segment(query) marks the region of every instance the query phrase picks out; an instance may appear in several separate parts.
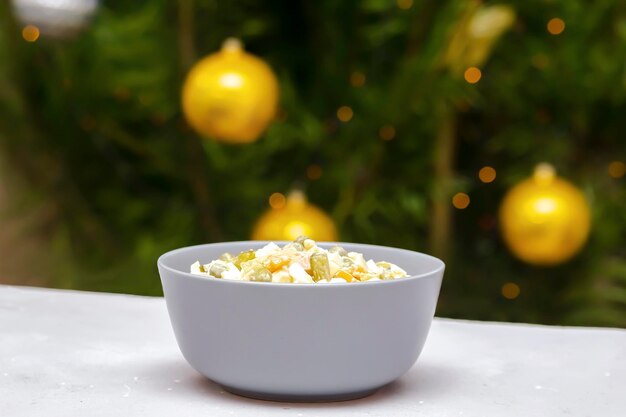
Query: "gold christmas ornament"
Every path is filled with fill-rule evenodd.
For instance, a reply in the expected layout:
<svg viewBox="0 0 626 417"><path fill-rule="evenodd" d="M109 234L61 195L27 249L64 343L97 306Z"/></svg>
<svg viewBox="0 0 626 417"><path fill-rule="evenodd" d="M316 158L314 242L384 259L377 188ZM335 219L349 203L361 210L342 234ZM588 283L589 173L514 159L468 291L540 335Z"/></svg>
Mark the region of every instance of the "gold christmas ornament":
<svg viewBox="0 0 626 417"><path fill-rule="evenodd" d="M337 232L334 224L332 220L327 214L317 207L308 203L304 194L298 190L288 194L285 204L276 205L261 216L254 227L252 235L252 240L294 240L299 236L304 235L316 241L337 241Z"/></svg>
<svg viewBox="0 0 626 417"><path fill-rule="evenodd" d="M240 41L230 38L225 41L221 50L200 60L190 71L183 85L182 100L183 111L189 124L201 135L229 143L247 143L255 141L262 133L275 116L278 98L278 82L270 67L262 60L244 51Z"/></svg>
<svg viewBox="0 0 626 417"><path fill-rule="evenodd" d="M535 170L533 177L525 180L513 187L505 196L500 209L500 222L504 240L512 252L520 259L530 264L548 266L563 263L575 255L585 243L589 233L591 220L590 208L582 192L569 182L556 176L553 167L548 164L539 164Z"/></svg>

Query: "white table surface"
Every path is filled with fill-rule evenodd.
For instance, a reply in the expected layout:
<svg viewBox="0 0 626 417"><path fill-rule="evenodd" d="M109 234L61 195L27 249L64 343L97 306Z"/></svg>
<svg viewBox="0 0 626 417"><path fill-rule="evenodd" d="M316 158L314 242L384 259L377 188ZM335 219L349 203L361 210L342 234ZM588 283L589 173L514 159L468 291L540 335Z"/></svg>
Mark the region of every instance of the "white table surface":
<svg viewBox="0 0 626 417"><path fill-rule="evenodd" d="M398 381L365 399L336 403L307 404L260 401L232 395L196 373L182 358L173 336L163 298L157 298L0 286L0 416L12 417L57 416L210 416L385 416L475 416L480 417L583 416L626 417L626 331L614 329L571 328L435 319L425 348L416 365Z"/></svg>

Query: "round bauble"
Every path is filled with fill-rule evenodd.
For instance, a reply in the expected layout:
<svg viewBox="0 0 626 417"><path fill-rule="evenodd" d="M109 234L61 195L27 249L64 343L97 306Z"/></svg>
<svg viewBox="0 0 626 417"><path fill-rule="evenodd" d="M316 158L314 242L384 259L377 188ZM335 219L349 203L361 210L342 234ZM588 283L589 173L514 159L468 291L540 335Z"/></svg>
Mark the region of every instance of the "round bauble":
<svg viewBox="0 0 626 417"><path fill-rule="evenodd" d="M204 58L194 65L187 76L182 89L182 104L184 114L189 124L200 134L206 137L229 143L246 143L254 141L264 132L271 120L275 117L278 99L278 82L270 67L261 59L244 51L240 42L235 39L227 39L220 51Z"/></svg>
<svg viewBox="0 0 626 417"><path fill-rule="evenodd" d="M303 235L317 241L337 241L337 230L331 218L323 211L319 208L308 203L303 193L297 191L291 193L287 198L286 202L283 207L270 209L260 217L255 226L252 235L252 239L257 240L284 240L291 241Z"/></svg>
<svg viewBox="0 0 626 417"><path fill-rule="evenodd" d="M590 231L591 219L590 207L583 194L579 189L566 180L556 177L553 168L546 164L541 164L537 168L533 177L525 180L513 187L506 195L500 208L500 223L504 240L512 252L520 259L530 264L547 266L560 264L568 260L578 253L586 241Z"/></svg>

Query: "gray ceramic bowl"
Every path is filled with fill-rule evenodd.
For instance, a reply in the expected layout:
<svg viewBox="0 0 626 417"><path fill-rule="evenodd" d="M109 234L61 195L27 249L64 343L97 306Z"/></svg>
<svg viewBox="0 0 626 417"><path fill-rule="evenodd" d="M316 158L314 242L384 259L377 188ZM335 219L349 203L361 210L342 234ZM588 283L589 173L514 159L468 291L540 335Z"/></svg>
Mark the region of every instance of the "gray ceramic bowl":
<svg viewBox="0 0 626 417"><path fill-rule="evenodd" d="M368 260L395 262L407 271L410 277L387 281L337 284L297 284L230 281L188 274L190 265L197 260L207 263L225 252L235 253L252 248L257 249L269 242L246 241L191 246L169 252L159 257L158 266L171 322L181 352L193 368L231 392L256 398L297 401L331 401L362 397L397 379L410 369L417 359L425 342L434 315L445 265L437 258L407 250L372 245L341 243L348 251L362 252ZM327 248L334 244L319 243Z"/></svg>

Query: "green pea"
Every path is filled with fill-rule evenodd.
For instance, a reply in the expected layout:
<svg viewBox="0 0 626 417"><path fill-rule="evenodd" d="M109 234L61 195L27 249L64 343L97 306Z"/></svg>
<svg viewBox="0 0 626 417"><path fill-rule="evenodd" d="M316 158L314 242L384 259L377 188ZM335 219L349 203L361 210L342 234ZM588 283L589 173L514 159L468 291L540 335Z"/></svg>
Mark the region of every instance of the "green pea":
<svg viewBox="0 0 626 417"><path fill-rule="evenodd" d="M310 239L306 236L302 235L300 236L294 240L294 243L298 243L303 244L304 241L308 239Z"/></svg>

